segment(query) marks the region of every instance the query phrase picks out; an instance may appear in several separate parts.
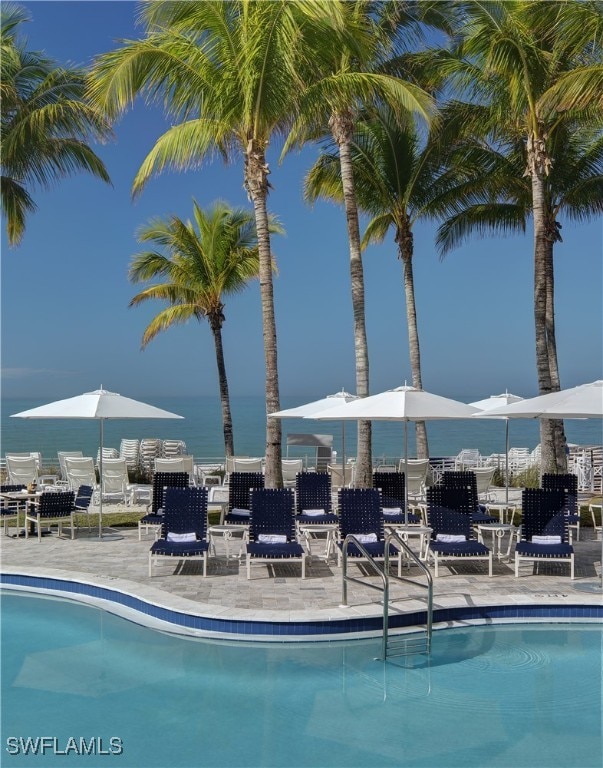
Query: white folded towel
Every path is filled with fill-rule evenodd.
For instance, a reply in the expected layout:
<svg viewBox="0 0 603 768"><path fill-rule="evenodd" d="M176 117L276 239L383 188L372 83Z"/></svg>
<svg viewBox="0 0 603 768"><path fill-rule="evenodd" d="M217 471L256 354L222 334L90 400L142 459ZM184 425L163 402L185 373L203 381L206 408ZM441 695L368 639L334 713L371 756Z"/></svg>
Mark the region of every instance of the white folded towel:
<svg viewBox="0 0 603 768"><path fill-rule="evenodd" d="M399 507L389 507L387 508L385 507L381 509L384 516L391 516L398 515L402 514L402 509Z"/></svg>
<svg viewBox="0 0 603 768"><path fill-rule="evenodd" d="M560 544L562 540L560 535L535 535L531 539L532 543L545 545L549 545Z"/></svg>
<svg viewBox="0 0 603 768"><path fill-rule="evenodd" d="M309 516L324 516L326 513L324 509L306 509L302 511L302 514Z"/></svg>
<svg viewBox="0 0 603 768"><path fill-rule="evenodd" d="M355 533L357 534L353 534L357 540L361 543L368 543L377 542L377 534L375 533L364 534L360 533Z"/></svg>
<svg viewBox="0 0 603 768"><path fill-rule="evenodd" d="M287 539L286 535L258 534L258 541L261 543L271 544L275 544L286 543Z"/></svg>
<svg viewBox="0 0 603 768"><path fill-rule="evenodd" d="M185 533L181 533L167 532L167 541L180 543L185 542L192 542L196 541L196 532Z"/></svg>
<svg viewBox="0 0 603 768"><path fill-rule="evenodd" d="M250 517L250 510L243 509L237 508L233 508L230 513L231 515L243 517Z"/></svg>
<svg viewBox="0 0 603 768"><path fill-rule="evenodd" d="M436 534L436 541L446 543L457 543L466 541L466 536L462 535L446 534Z"/></svg>

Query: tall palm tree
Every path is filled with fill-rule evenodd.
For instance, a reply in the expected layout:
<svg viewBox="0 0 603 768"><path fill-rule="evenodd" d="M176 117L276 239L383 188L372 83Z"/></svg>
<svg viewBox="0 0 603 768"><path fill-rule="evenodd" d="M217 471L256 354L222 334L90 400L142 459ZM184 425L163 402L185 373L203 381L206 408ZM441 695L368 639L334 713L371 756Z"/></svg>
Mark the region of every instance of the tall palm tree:
<svg viewBox="0 0 603 768"><path fill-rule="evenodd" d="M20 24L28 18L22 8L5 2L1 12L0 90L2 99L0 142L1 172L1 205L6 221L9 244L14 247L20 243L25 232L27 216L37 210L32 194L34 188L47 189L60 179L80 171L86 171L106 182L111 180L103 163L87 144L90 139L100 140L109 135L109 128L103 117L84 97L84 76L81 70L61 68L40 53L27 51L18 37Z"/></svg>
<svg viewBox="0 0 603 768"><path fill-rule="evenodd" d="M403 274L410 360L413 386L422 389L422 378L413 271L414 242L413 229L415 223L428 214L429 206L437 187L438 161L431 146L420 136L414 121L399 119L391 109L383 106L365 114L363 118L357 121L351 151L356 196L361 210L371 216L362 243L363 248L371 242L382 242L389 231L393 230L399 258L403 265ZM319 196L341 201L342 187L337 154L329 147L316 162L306 178L305 195L312 202ZM416 422L417 457L426 459L429 454L425 422Z"/></svg>
<svg viewBox="0 0 603 768"><path fill-rule="evenodd" d="M299 14L298 4L249 0L228 2L170 2L144 3L140 15L146 31L142 40L124 42L118 50L99 56L91 73L90 93L95 102L112 118L118 117L139 95L163 104L174 123L158 140L143 163L134 181L134 192L140 192L149 178L168 167L183 170L199 167L216 153L226 160L243 159L244 185L253 206L258 242L266 382L266 410L268 414L280 410L272 267L267 199L270 187L267 151L270 141L287 127L301 88L297 65L304 51L304 37L296 18ZM281 428L279 419L268 418L266 434L266 487L282 485L281 456Z"/></svg>
<svg viewBox="0 0 603 768"><path fill-rule="evenodd" d="M164 282L150 285L132 298L129 306L136 306L151 299L168 303L149 323L142 337L143 348L162 331L195 318L200 322L206 318L213 334L218 374L226 457L234 455L233 427L222 339L222 329L225 318L223 297L242 291L249 281L259 275L259 260L253 213L241 209L233 210L224 202L216 202L210 211L205 211L193 200L193 221L183 221L176 216L151 221L139 231L139 242L155 244L156 249L139 253L133 257L129 272L131 282L138 283L163 277ZM281 231L276 222L271 222L271 231Z"/></svg>
<svg viewBox="0 0 603 768"><path fill-rule="evenodd" d="M428 120L434 111L431 97L417 86L385 72L389 58L395 54L401 24L417 22L416 16L407 13L407 3L375 3L368 0L334 0L327 4L328 19L320 18L318 24L326 24L327 34L323 36L319 34L310 42L315 44L310 50L311 71L306 73L307 86L303 93L297 122L293 126L284 149L330 135L338 151L342 196L345 211L349 246L352 305L353 309L356 380L356 394L362 397L369 395L369 360L365 321L364 282L359 219L352 160L352 152L355 124L359 109L376 101L387 102L397 113L408 112L417 114ZM356 484L360 487L370 487L372 482L371 425L369 421L358 421L358 434Z"/></svg>
<svg viewBox="0 0 603 768"><path fill-rule="evenodd" d="M455 85L468 98L465 105L457 105L456 125L462 125L464 133L489 138L493 144L520 141L524 144L524 172L529 180L534 234L534 316L537 374L540 394L560 390L554 332L552 243L557 235L547 227L547 181L562 145L557 134L564 136L567 125L600 125L602 116L603 68L602 64L603 16L600 3L570 1L554 3L532 2L525 0L476 0L466 5L457 58L450 57L446 65ZM541 420L542 465L545 469L562 470L566 463L561 422Z"/></svg>

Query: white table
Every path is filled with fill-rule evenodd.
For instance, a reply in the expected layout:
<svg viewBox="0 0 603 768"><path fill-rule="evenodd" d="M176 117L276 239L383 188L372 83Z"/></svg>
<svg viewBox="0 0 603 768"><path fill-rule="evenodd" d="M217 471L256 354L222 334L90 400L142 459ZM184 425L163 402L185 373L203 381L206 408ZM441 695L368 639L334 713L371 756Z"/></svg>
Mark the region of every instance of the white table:
<svg viewBox="0 0 603 768"><path fill-rule="evenodd" d="M484 545L484 532L490 533L491 537L491 548L493 556L501 560L505 558L509 561L513 536L518 533L519 528L511 524L499 523L492 523L488 524L479 524L476 526L478 535L478 540ZM506 552L503 555L502 548L502 540L507 533L510 535Z"/></svg>
<svg viewBox="0 0 603 768"><path fill-rule="evenodd" d="M248 534L249 524L224 523L215 525L209 526L208 531L210 547L215 557L216 552L215 547L215 537L221 537L225 544L226 554L226 558L230 559L230 545L232 541L237 541L240 545L238 557L240 559L245 545L249 539Z"/></svg>
<svg viewBox="0 0 603 768"><path fill-rule="evenodd" d="M318 540L312 534L324 533L326 535L324 539L325 543L324 560L328 563L332 553L335 552L338 527L337 523L302 523L296 522L298 534L304 537L306 544L309 556L312 557L312 546L311 542Z"/></svg>
<svg viewBox="0 0 603 768"><path fill-rule="evenodd" d="M384 522L384 527L389 530L395 532L407 545L410 537L419 537L419 560L426 561L428 553L429 543L433 528L418 524L411 524L405 525Z"/></svg>
<svg viewBox="0 0 603 768"><path fill-rule="evenodd" d="M487 512L497 513L501 524L513 524L515 513L521 508L517 505L509 503L509 504L498 502L487 502L486 505Z"/></svg>

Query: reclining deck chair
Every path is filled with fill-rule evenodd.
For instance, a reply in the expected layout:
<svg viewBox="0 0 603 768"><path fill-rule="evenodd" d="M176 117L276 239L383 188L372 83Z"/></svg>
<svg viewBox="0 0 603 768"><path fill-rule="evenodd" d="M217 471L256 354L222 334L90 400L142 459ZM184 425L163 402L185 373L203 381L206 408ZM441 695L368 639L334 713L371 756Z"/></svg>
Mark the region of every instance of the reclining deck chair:
<svg viewBox="0 0 603 768"><path fill-rule="evenodd" d="M488 524L497 522L496 517L488 514L485 507L479 505L477 486L477 479L474 471L444 471L442 475L441 482L439 487L449 490L448 498L443 498L438 501L432 498L432 502L470 515L472 524Z"/></svg>
<svg viewBox="0 0 603 768"><path fill-rule="evenodd" d="M251 491L251 511L249 531L249 541L246 546L247 579L251 579L251 566L253 562L268 563L281 563L292 560L301 561L301 577L305 580L306 553L296 537L294 506L294 493L292 489L266 489L262 488Z"/></svg>
<svg viewBox="0 0 603 768"><path fill-rule="evenodd" d="M580 525L580 515L578 507L578 479L577 475L571 474L549 474L545 473L542 477L542 488L547 489L563 491L566 495L566 513L568 520L569 536L570 534L569 543L572 544L572 532L576 530L576 540L579 541Z"/></svg>
<svg viewBox="0 0 603 768"><path fill-rule="evenodd" d="M63 458L69 489L76 492L81 485L88 485L94 488L96 492L98 486L97 481L96 471L92 457L82 457L66 456Z"/></svg>
<svg viewBox="0 0 603 768"><path fill-rule="evenodd" d="M407 486L407 493L410 507L413 503L417 505L425 502L425 493L429 468L429 459L401 459L399 463L399 472L405 474L405 482Z"/></svg>
<svg viewBox="0 0 603 768"><path fill-rule="evenodd" d="M312 554L311 548L312 540L318 538L320 534L326 534L325 559L328 562L335 543L337 530L337 515L332 512L332 498L331 479L330 475L324 472L298 472L296 479L296 514L295 518L297 529L305 538L308 549L308 555Z"/></svg>
<svg viewBox="0 0 603 768"><path fill-rule="evenodd" d="M127 503L129 499L131 487L128 472L127 463L125 458L103 458L103 473L101 487L101 492L104 500L113 499Z"/></svg>
<svg viewBox="0 0 603 768"><path fill-rule="evenodd" d="M19 522L20 502L18 499L1 498L0 503L0 520L3 524L4 534L9 536L9 522L14 521L18 529ZM21 484L2 484L0 487L0 493L14 493L25 490L25 486Z"/></svg>
<svg viewBox="0 0 603 768"><path fill-rule="evenodd" d="M405 504L405 476L403 472L391 471L382 472L376 471L373 474L373 487L379 490L381 495L382 512L385 523L403 525L405 522L405 516L404 512ZM409 511L407 516L408 524L417 524L421 522L421 517L418 515Z"/></svg>
<svg viewBox="0 0 603 768"><path fill-rule="evenodd" d="M151 503L147 507L147 513L138 521L138 530L139 540L141 540L142 534L142 528L147 533L151 530L157 538L160 532L163 519L163 512L165 492L167 487L187 488L189 484L188 475L186 472L171 472L167 473L157 472L153 475Z"/></svg>
<svg viewBox="0 0 603 768"><path fill-rule="evenodd" d="M12 484L26 486L30 484L38 482L38 463L35 456L31 455L27 456L21 456L6 454L6 468L9 482Z"/></svg>
<svg viewBox="0 0 603 768"><path fill-rule="evenodd" d="M252 490L264 488L264 475L260 472L243 472L233 471L230 476L228 501L228 505L223 518L219 523L238 524L248 524L251 512L251 505L250 494Z"/></svg>
<svg viewBox="0 0 603 768"><path fill-rule="evenodd" d="M297 475L303 471L303 458L297 458L295 459L281 459L281 464L284 487L295 487L296 485Z"/></svg>
<svg viewBox="0 0 603 768"><path fill-rule="evenodd" d="M357 561L367 560L365 555L356 544L358 540L374 561L383 561L385 557L385 541L384 524L379 491L375 489L356 489L342 488L339 492L339 537L338 566L341 566L343 546L347 536L352 535L356 540L350 540L347 546L347 556ZM388 553L390 558L398 561L398 575L401 576L402 556L402 551L390 544Z"/></svg>
<svg viewBox="0 0 603 768"><path fill-rule="evenodd" d="M37 524L37 540L41 543L42 533L41 523L58 523L58 535L61 536L63 523L69 519L71 530L71 539L74 539L74 503L75 493L71 491L48 491L41 494L35 504L29 503L26 508L25 519L25 534L27 539L29 532L28 521Z"/></svg>
<svg viewBox="0 0 603 768"><path fill-rule="evenodd" d="M519 577L519 565L521 561L569 562L570 566L570 577L574 580L574 551L568 540L569 538L566 494L558 489L524 489L522 496L522 516L521 539L517 544L515 550L515 576Z"/></svg>
<svg viewBox="0 0 603 768"><path fill-rule="evenodd" d="M491 578L493 565L492 552L486 546L475 539L469 514L455 510L433 503L434 493L439 488L428 488L428 514L429 524L432 529L432 535L428 551L434 562L434 576L439 577L439 562L454 560L488 560L488 574Z"/></svg>
<svg viewBox="0 0 603 768"><path fill-rule="evenodd" d="M209 545L207 538L207 510L208 492L207 488L187 487L181 488L169 487L165 489L161 535L152 545L149 554L149 577L153 576L153 566L156 566L161 558L198 559L203 560L203 576L207 576L207 560Z"/></svg>

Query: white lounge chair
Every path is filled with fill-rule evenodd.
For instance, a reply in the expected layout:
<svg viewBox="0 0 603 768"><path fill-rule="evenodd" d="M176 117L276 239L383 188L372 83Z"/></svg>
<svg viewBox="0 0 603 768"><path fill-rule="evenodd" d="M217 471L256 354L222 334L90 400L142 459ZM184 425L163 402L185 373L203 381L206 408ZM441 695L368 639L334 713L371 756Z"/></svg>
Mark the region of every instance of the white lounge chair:
<svg viewBox="0 0 603 768"><path fill-rule="evenodd" d="M39 478L38 473L38 463L35 455L23 456L19 456L12 454L6 454L6 466L9 482L16 485L28 485L32 483L37 483Z"/></svg>

